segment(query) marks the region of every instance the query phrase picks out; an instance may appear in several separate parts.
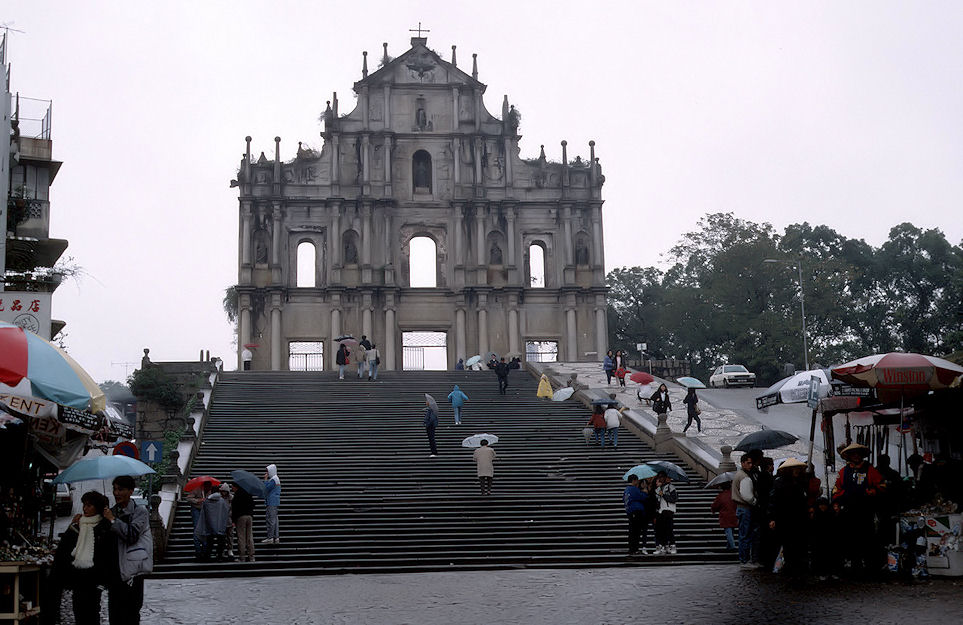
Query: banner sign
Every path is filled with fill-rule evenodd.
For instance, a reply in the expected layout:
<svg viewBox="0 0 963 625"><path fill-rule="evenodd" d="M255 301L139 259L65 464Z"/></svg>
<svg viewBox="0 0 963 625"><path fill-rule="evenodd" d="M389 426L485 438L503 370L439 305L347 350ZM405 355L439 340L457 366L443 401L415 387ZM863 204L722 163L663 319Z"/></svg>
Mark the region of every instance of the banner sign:
<svg viewBox="0 0 963 625"><path fill-rule="evenodd" d="M779 397L778 393L774 393L755 398L756 408L759 410L775 405L779 403Z"/></svg>
<svg viewBox="0 0 963 625"><path fill-rule="evenodd" d="M0 296L0 320L13 324L30 331L47 340L51 339L51 292L33 292L1 291Z"/></svg>
<svg viewBox="0 0 963 625"><path fill-rule="evenodd" d="M874 389L870 387L859 387L843 384L833 384L831 386L830 395L837 396L868 397L872 396Z"/></svg>
<svg viewBox="0 0 963 625"><path fill-rule="evenodd" d="M87 432L93 432L99 428L102 418L92 413L74 408L60 405L58 417L60 421L69 428L76 429Z"/></svg>

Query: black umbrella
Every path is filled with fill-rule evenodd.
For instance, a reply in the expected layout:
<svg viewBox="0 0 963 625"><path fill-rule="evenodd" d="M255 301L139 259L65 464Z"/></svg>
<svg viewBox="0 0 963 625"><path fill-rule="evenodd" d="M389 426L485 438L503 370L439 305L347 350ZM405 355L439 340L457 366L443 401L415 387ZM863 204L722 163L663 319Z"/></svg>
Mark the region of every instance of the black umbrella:
<svg viewBox="0 0 963 625"><path fill-rule="evenodd" d="M749 451L755 449L765 450L778 448L793 444L798 441L798 437L785 431L764 429L750 434L743 438L734 449L737 451Z"/></svg>

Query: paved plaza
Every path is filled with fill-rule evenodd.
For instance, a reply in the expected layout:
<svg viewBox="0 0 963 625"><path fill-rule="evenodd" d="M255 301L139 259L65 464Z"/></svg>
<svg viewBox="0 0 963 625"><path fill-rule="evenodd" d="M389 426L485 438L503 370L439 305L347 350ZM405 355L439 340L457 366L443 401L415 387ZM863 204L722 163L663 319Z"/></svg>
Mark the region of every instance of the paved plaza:
<svg viewBox="0 0 963 625"><path fill-rule="evenodd" d="M776 576L744 571L733 565L666 567L633 567L579 570L531 570L383 575L249 578L190 580L147 580L143 623L153 625L223 625L267 623L289 625L347 624L556 623L612 624L645 623L699 625L749 622L780 624L858 623L914 625L963 623L963 580L941 579L909 585L894 583L808 582L792 585Z"/></svg>

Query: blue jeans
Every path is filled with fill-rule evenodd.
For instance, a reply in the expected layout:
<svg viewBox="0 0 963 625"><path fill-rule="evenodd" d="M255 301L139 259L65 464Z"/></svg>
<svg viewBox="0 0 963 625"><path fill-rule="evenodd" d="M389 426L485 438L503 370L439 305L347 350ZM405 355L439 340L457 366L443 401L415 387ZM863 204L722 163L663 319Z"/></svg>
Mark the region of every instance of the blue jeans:
<svg viewBox="0 0 963 625"><path fill-rule="evenodd" d="M278 506L266 506L265 511L266 537L271 539L275 539L279 537L278 522Z"/></svg>
<svg viewBox="0 0 963 625"><path fill-rule="evenodd" d="M735 545L733 533L733 528L729 527L724 528L727 542L727 547L729 550L733 550L736 548Z"/></svg>
<svg viewBox="0 0 963 625"><path fill-rule="evenodd" d="M204 541L194 533L193 534L194 553L196 557L200 557L203 553L204 547ZM191 505L192 527L195 531L196 530L201 510Z"/></svg>
<svg viewBox="0 0 963 625"><path fill-rule="evenodd" d="M606 430L607 435L611 438L612 445L617 447L618 431L618 427L610 428Z"/></svg>
<svg viewBox="0 0 963 625"><path fill-rule="evenodd" d="M460 406L453 406L455 424L460 424L461 422L461 413L462 407Z"/></svg>
<svg viewBox="0 0 963 625"><path fill-rule="evenodd" d="M339 366L339 379L344 379L344 377L345 365L342 364L337 366Z"/></svg>
<svg viewBox="0 0 963 625"><path fill-rule="evenodd" d="M379 366L376 362L372 361L369 364L369 378L375 380L377 379L378 367Z"/></svg>
<svg viewBox="0 0 963 625"><path fill-rule="evenodd" d="M594 434L596 441L600 444L603 449L605 445L606 436L606 432L605 428L600 427L596 427L594 430Z"/></svg>
<svg viewBox="0 0 963 625"><path fill-rule="evenodd" d="M750 561L752 545L756 528L752 522L752 511L749 507L738 506L736 512L738 521L739 543L739 558L741 563L746 563Z"/></svg>

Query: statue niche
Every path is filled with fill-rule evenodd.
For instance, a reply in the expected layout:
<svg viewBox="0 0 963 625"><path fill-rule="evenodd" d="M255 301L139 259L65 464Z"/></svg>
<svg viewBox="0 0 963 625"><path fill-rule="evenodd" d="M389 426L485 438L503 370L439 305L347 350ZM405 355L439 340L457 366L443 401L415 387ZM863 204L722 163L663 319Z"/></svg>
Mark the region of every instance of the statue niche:
<svg viewBox="0 0 963 625"><path fill-rule="evenodd" d="M489 265L503 265L503 256L502 251L500 247L497 242L493 241L491 245L489 256Z"/></svg>
<svg viewBox="0 0 963 625"><path fill-rule="evenodd" d="M432 191L432 173L431 156L426 150L419 150L412 156L412 176L414 193L430 194Z"/></svg>
<svg viewBox="0 0 963 625"><path fill-rule="evenodd" d="M588 239L586 235L582 234L576 237L575 254L575 264L581 266L588 266L590 263L590 252L588 244Z"/></svg>
<svg viewBox="0 0 963 625"><path fill-rule="evenodd" d="M343 244L343 265L358 265L358 236L356 232L352 230L350 230L344 233Z"/></svg>
<svg viewBox="0 0 963 625"><path fill-rule="evenodd" d="M255 231L254 236L255 264L268 264L269 244L269 234L265 229L260 228Z"/></svg>

